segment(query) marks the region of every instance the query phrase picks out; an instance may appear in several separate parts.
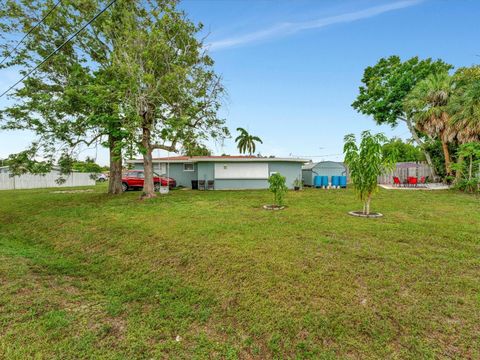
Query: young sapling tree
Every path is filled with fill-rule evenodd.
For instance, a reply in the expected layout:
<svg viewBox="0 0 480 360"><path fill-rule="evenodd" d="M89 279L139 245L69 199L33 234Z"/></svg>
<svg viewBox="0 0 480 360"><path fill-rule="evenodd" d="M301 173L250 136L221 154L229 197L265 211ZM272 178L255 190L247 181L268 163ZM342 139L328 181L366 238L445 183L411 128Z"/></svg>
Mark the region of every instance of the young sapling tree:
<svg viewBox="0 0 480 360"><path fill-rule="evenodd" d="M270 192L272 192L274 196L274 204L276 207L280 207L284 205L284 197L288 189L286 185L286 178L280 174L279 173L275 173L270 176L268 180L269 184L269 188Z"/></svg>
<svg viewBox="0 0 480 360"><path fill-rule="evenodd" d="M379 175L394 168L396 160L396 154L394 151L386 156L382 150L383 145L389 141L384 134L372 134L368 131L363 131L361 137L361 142L357 147L355 135L351 134L346 135L344 139L344 146L345 162L349 169L350 177L355 187L355 191L364 204L363 209L363 215L370 215L370 204L372 196L377 190L377 180Z"/></svg>

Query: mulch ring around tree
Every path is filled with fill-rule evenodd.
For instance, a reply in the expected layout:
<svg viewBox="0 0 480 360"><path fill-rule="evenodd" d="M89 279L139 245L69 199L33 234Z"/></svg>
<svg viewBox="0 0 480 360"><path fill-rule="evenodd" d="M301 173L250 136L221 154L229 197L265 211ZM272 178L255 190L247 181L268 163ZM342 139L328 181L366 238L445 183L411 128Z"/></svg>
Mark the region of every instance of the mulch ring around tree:
<svg viewBox="0 0 480 360"><path fill-rule="evenodd" d="M383 214L379 213L372 213L368 214L368 215L363 213L363 211L351 211L347 213L352 216L368 218L379 218L383 217Z"/></svg>
<svg viewBox="0 0 480 360"><path fill-rule="evenodd" d="M281 210L285 209L285 206L271 205L263 205L263 209L268 210Z"/></svg>

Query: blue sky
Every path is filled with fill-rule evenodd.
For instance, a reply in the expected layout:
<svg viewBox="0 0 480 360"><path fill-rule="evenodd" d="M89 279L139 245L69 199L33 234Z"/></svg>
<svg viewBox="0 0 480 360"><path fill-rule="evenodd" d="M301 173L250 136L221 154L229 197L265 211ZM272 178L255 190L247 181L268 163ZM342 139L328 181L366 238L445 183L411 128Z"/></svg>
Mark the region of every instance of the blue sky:
<svg viewBox="0 0 480 360"><path fill-rule="evenodd" d="M478 17L480 13L480 1L457 0L391 1L363 0L346 1L316 0L185 0L180 5L194 21L202 21L212 57L228 91L228 98L221 112L232 132L240 126L263 139L265 143L257 148L264 155L290 156L294 155L311 157L315 160L342 160L343 135L353 132L357 134L366 129L385 132L388 136L408 137L408 130L402 125L394 129L376 126L372 120L355 112L350 105L356 96L364 68L377 62L378 58L396 54L405 59L414 56L440 58L457 67L480 63L480 54ZM32 140L31 135L23 133L0 133L0 158L20 150ZM237 153L233 139L228 139L222 144L209 144L215 153ZM0 90L6 89L19 75L3 69L0 78ZM86 150L79 156L96 155L99 163L107 163L108 155L104 149L98 151Z"/></svg>

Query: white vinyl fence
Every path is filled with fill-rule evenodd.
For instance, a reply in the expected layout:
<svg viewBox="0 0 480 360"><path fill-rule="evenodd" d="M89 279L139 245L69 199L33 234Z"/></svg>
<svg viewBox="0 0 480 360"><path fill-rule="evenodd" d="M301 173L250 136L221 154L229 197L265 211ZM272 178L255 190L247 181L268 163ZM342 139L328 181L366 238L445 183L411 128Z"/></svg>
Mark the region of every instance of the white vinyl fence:
<svg viewBox="0 0 480 360"><path fill-rule="evenodd" d="M62 176L66 181L60 185L56 181L60 176L59 172L51 172L44 175L39 175L27 174L19 176L10 177L9 173L0 173L0 190L28 189L37 188L62 187L90 186L95 185L95 180L92 179L90 173L71 173L71 174Z"/></svg>

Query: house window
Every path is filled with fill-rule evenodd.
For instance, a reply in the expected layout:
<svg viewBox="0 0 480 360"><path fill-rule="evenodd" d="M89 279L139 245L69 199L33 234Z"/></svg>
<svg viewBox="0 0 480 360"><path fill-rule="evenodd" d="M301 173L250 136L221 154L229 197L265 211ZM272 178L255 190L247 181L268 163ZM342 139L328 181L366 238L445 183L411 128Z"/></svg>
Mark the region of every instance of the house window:
<svg viewBox="0 0 480 360"><path fill-rule="evenodd" d="M184 163L184 171L194 171L194 164L192 163Z"/></svg>

